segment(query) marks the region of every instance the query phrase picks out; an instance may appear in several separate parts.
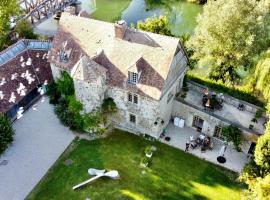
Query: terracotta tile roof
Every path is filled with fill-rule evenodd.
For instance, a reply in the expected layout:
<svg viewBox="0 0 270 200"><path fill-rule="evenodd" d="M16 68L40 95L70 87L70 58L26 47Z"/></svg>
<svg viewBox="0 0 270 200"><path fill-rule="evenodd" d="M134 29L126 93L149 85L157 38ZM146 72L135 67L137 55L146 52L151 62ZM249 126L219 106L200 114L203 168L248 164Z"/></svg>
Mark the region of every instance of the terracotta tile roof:
<svg viewBox="0 0 270 200"><path fill-rule="evenodd" d="M67 13L63 13L61 17L58 33L53 40L53 46L50 61L60 67L69 70L76 64L83 55L87 55L88 57L104 67L108 70L107 75L108 83L113 86L124 88L139 92L141 94L154 99L159 99L161 94L162 89L169 72L171 63L178 45L179 40L176 38L150 33L128 28L123 39L115 38L114 24L91 19L89 19L71 15ZM142 70L139 84L133 85L127 83L128 69L133 65L138 65ZM58 54L61 49L63 49L63 45L65 50L72 49L67 63L60 62Z"/></svg>
<svg viewBox="0 0 270 200"><path fill-rule="evenodd" d="M0 92L4 95L2 100L0 96L0 112L5 112L9 110L13 105L17 104L20 100L25 97L19 94L17 90L22 82L25 87L26 91L25 92L26 94L33 90L37 86L44 83L47 80L49 83L52 79L52 75L50 65L46 57L48 50L42 49L31 49L27 48L22 51L17 53L17 55L6 62L0 66L0 82L5 79L4 84L0 85ZM25 64L22 68L22 65L21 59L22 57L25 63L29 57L32 59L32 65L29 66ZM28 82L27 78L21 76L26 74L24 73L28 73L33 80L32 82ZM13 92L16 98L14 102L8 102Z"/></svg>

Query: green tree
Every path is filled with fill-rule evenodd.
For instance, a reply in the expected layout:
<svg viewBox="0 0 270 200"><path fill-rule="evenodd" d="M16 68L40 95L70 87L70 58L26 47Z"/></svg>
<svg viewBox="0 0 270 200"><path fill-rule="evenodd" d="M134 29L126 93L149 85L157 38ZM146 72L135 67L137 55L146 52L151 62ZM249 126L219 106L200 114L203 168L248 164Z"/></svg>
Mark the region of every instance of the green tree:
<svg viewBox="0 0 270 200"><path fill-rule="evenodd" d="M13 16L17 15L19 11L18 1L16 0L1 0L0 3L0 49L3 49L4 45L8 43L8 35L10 28L10 18Z"/></svg>
<svg viewBox="0 0 270 200"><path fill-rule="evenodd" d="M264 135L259 138L257 142L254 155L256 164L261 168L261 170L263 173L264 174L270 173L270 122L268 122L267 128Z"/></svg>
<svg viewBox="0 0 270 200"><path fill-rule="evenodd" d="M225 83L235 84L239 78L237 72L237 68L242 67L248 68L253 65L254 57L259 53L266 49L269 36L269 9L265 6L264 1L248 0L209 0L205 6L202 14L198 18L198 23L194 35L187 45L194 50L193 58L198 60L200 65L207 65L211 67L210 77L216 80L221 80Z"/></svg>
<svg viewBox="0 0 270 200"><path fill-rule="evenodd" d="M169 27L169 21L167 17L165 16L161 16L159 17L148 18L143 22L144 21L139 21L137 24L137 29L154 33L165 35L172 36L172 34Z"/></svg>
<svg viewBox="0 0 270 200"><path fill-rule="evenodd" d="M222 130L222 134L228 143L229 142L233 142L234 145L237 151L241 151L240 145L242 144L242 131L236 127L235 127L231 125L230 125L226 127L223 127Z"/></svg>
<svg viewBox="0 0 270 200"><path fill-rule="evenodd" d="M256 88L260 90L267 101L270 102L270 63L270 49L262 55L260 60L256 66L255 74L256 82ZM269 108L268 110L270 111L270 106L268 106Z"/></svg>
<svg viewBox="0 0 270 200"><path fill-rule="evenodd" d="M14 131L11 124L10 120L7 117L0 113L0 156L8 146L13 140Z"/></svg>
<svg viewBox="0 0 270 200"><path fill-rule="evenodd" d="M32 39L37 39L37 35L33 32L32 24L28 21L26 20L22 20L20 21L19 21L15 27L15 32L17 32L21 38Z"/></svg>

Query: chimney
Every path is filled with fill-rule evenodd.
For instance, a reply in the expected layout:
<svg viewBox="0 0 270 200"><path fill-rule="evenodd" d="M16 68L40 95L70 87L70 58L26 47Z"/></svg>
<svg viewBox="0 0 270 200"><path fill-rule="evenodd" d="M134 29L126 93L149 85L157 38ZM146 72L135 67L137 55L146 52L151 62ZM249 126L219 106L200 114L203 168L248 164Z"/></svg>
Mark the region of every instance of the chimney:
<svg viewBox="0 0 270 200"><path fill-rule="evenodd" d="M114 26L115 30L115 37L121 39L123 39L124 38L127 27L127 23L123 20L119 20L121 21L117 21Z"/></svg>

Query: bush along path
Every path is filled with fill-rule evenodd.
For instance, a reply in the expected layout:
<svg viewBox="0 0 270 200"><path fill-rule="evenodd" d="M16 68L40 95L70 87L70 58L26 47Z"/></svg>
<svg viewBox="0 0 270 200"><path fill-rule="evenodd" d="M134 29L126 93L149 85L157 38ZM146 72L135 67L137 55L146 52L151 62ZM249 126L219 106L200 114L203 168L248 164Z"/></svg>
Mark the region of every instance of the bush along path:
<svg viewBox="0 0 270 200"><path fill-rule="evenodd" d="M14 131L11 124L10 120L4 115L0 113L0 155L4 152L9 145L10 144L14 141L13 140Z"/></svg>
<svg viewBox="0 0 270 200"><path fill-rule="evenodd" d="M107 116L117 112L117 108L112 98L105 99L103 103L101 108L98 108L88 113L85 114L83 104L79 101L76 98L73 80L68 73L69 72L64 71L59 79L49 85L48 90L48 95L50 99L50 103L55 105L55 112L59 119L64 125L69 127L70 129L81 133L84 132L93 133L101 135L106 131L107 124L108 126L107 120Z"/></svg>

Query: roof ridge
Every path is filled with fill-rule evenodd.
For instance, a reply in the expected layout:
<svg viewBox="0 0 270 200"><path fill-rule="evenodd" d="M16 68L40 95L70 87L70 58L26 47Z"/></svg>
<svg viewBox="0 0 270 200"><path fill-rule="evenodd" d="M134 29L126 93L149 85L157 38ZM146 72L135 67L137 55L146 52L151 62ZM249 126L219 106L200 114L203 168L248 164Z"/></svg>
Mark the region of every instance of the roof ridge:
<svg viewBox="0 0 270 200"><path fill-rule="evenodd" d="M63 14L65 15L69 17L78 18L82 19L80 20L90 21L94 21L105 24L114 25L114 23L113 22L109 22L105 21L92 18L87 18L75 15L70 14L70 13L65 12L63 13L62 12L62 16ZM129 26L127 28L130 30L136 31L144 33L148 33L163 37L165 37L175 40L179 41L180 39L176 37L160 34L146 31L145 31L135 28L133 28ZM60 20L61 22L61 19Z"/></svg>

